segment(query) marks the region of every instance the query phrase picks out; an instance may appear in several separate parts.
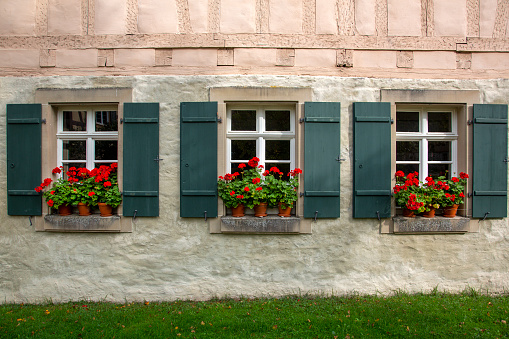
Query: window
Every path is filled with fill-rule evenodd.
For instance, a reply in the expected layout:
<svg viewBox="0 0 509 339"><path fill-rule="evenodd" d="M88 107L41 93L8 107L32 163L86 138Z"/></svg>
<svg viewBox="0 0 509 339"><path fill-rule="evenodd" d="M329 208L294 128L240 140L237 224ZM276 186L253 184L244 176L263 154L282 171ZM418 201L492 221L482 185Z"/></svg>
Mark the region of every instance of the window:
<svg viewBox="0 0 509 339"><path fill-rule="evenodd" d="M246 163L253 157L259 157L261 165L268 169L274 166L279 168L285 174L295 167L295 105L273 104L250 104L244 105L232 104L227 106L227 169L228 173L240 172L238 166L242 163Z"/></svg>
<svg viewBox="0 0 509 339"><path fill-rule="evenodd" d="M396 170L401 170L406 174L417 171L422 182L428 176L436 177L445 175L449 177L457 175L457 145L458 141L457 124L457 110L453 107L430 105L421 106L397 106L396 117Z"/></svg>
<svg viewBox="0 0 509 339"><path fill-rule="evenodd" d="M58 114L57 149L57 164L66 170L70 167L86 167L90 169L105 164L109 165L114 162L118 162L118 117L117 106L95 106L91 107L63 107L59 109Z"/></svg>

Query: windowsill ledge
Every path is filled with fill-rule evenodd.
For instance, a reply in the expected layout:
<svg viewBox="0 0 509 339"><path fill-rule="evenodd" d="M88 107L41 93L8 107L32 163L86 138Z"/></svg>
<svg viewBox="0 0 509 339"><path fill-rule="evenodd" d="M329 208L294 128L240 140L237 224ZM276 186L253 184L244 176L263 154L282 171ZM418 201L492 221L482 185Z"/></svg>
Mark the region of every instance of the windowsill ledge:
<svg viewBox="0 0 509 339"><path fill-rule="evenodd" d="M127 231L122 229L122 221L120 216L116 215L109 217L102 217L97 214L95 214L88 216L82 216L76 215L62 216L54 214L49 214L44 216L43 221L43 227L42 231L67 232L118 232Z"/></svg>
<svg viewBox="0 0 509 339"><path fill-rule="evenodd" d="M300 225L301 221L300 217L280 217L276 215L271 215L262 218L251 216L238 217L226 216L221 217L221 233L240 234L297 234L302 233Z"/></svg>
<svg viewBox="0 0 509 339"><path fill-rule="evenodd" d="M421 217L409 218L400 216L393 217L394 234L434 234L453 233L460 234L470 232L470 218L461 217L457 216L453 218L447 218L438 216L433 218L427 218Z"/></svg>

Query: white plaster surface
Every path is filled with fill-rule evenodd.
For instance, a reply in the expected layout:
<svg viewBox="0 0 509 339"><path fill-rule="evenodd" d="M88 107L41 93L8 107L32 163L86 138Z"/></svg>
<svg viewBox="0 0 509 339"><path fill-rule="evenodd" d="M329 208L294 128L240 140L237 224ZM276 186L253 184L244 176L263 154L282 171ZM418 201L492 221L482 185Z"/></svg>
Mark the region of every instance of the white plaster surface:
<svg viewBox="0 0 509 339"><path fill-rule="evenodd" d="M164 1L156 0L138 0L138 29L140 33L178 33L178 23L177 8L175 0L168 0Z"/></svg>
<svg viewBox="0 0 509 339"><path fill-rule="evenodd" d="M375 18L376 0L355 0L355 19L357 32L361 35L375 35L376 31L375 24Z"/></svg>
<svg viewBox="0 0 509 339"><path fill-rule="evenodd" d="M125 0L95 0L95 18L94 22L95 34L126 34L127 16L127 9Z"/></svg>
<svg viewBox="0 0 509 339"><path fill-rule="evenodd" d="M0 7L0 35L33 35L35 27L36 4L36 0L2 0Z"/></svg>
<svg viewBox="0 0 509 339"><path fill-rule="evenodd" d="M438 1L434 1L434 16L435 32L436 36L466 36L467 28L467 17L466 0L440 0Z"/></svg>
<svg viewBox="0 0 509 339"><path fill-rule="evenodd" d="M388 35L393 36L421 36L421 0L388 0Z"/></svg>
<svg viewBox="0 0 509 339"><path fill-rule="evenodd" d="M54 35L59 35L68 34L77 35L81 34L81 0L50 0L48 4L48 33Z"/></svg>
<svg viewBox="0 0 509 339"><path fill-rule="evenodd" d="M271 0L269 4L269 9L270 13L269 20L269 31L272 33L280 33L293 34L302 32L302 0Z"/></svg>
<svg viewBox="0 0 509 339"><path fill-rule="evenodd" d="M509 103L509 80L414 80L364 78L259 75L258 76L172 76L0 77L0 121L5 122L6 104L33 102L36 88L103 88L128 87L133 89L133 101L160 103L160 165L160 216L156 218L135 218L132 233L108 234L79 234L35 232L27 217L10 217L6 215L6 167L0 167L0 302L43 302L49 299L55 302L84 299L122 302L136 300L208 299L215 296L277 296L290 293L389 293L400 289L411 292L426 292L435 288L457 292L469 287L505 293L509 287L509 258L508 219L487 220L480 223L480 232L461 235L380 235L378 220L352 219L351 212L353 148L351 106L355 101L379 101L381 88L390 89L442 90L479 89L483 103ZM202 219L179 219L179 102L184 101L207 101L210 87L266 87L279 86L312 88L313 101L341 101L341 131L342 157L348 159L341 165L341 218L316 221L311 235L275 235L267 236L209 234L207 222ZM0 131L0 156L5 164L5 125Z"/></svg>
<svg viewBox="0 0 509 339"><path fill-rule="evenodd" d="M256 28L255 18L256 14L256 0L221 0L220 29L222 33L256 33Z"/></svg>

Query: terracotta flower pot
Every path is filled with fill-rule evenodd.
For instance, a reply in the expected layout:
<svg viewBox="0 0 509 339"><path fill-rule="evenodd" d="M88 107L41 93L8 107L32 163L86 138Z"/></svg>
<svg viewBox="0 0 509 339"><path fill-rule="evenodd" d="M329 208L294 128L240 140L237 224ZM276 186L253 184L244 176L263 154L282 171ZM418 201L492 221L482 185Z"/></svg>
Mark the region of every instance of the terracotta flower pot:
<svg viewBox="0 0 509 339"><path fill-rule="evenodd" d="M58 207L58 211L59 215L64 216L71 215L72 213L72 207L69 205L61 205Z"/></svg>
<svg viewBox="0 0 509 339"><path fill-rule="evenodd" d="M278 215L282 217L289 217L291 216L291 212L292 206L287 206L280 203L278 205L279 212Z"/></svg>
<svg viewBox="0 0 509 339"><path fill-rule="evenodd" d="M404 208L403 211L403 216L406 217L412 218L416 216L415 215L414 211L406 208Z"/></svg>
<svg viewBox="0 0 509 339"><path fill-rule="evenodd" d="M267 212L266 214L267 208L267 203L260 203L259 205L255 205L254 208L254 216L257 217L263 217L267 216Z"/></svg>
<svg viewBox="0 0 509 339"><path fill-rule="evenodd" d="M459 205L455 204L451 206L444 207L443 214L444 217L453 218L456 216Z"/></svg>
<svg viewBox="0 0 509 339"><path fill-rule="evenodd" d="M90 206L87 204L83 203L79 202L81 203L78 203L78 208L80 217L81 216L87 216L91 214L90 211Z"/></svg>
<svg viewBox="0 0 509 339"><path fill-rule="evenodd" d="M244 205L240 204L236 206L238 207L232 207L232 216L235 217L243 217L245 215L244 212Z"/></svg>
<svg viewBox="0 0 509 339"><path fill-rule="evenodd" d="M100 216L103 217L107 217L112 216L112 206L109 205L105 203L98 203L99 210L100 212Z"/></svg>
<svg viewBox="0 0 509 339"><path fill-rule="evenodd" d="M431 207L430 210L431 211L426 211L422 213L422 216L427 218L431 218L435 217L435 210L436 212L435 208Z"/></svg>

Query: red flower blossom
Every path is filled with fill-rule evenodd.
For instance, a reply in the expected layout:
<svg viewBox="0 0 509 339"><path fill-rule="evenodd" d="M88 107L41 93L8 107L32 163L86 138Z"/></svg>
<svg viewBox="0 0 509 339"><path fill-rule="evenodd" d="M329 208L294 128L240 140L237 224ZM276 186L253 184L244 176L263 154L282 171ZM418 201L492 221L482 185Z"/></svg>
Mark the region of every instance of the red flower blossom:
<svg viewBox="0 0 509 339"><path fill-rule="evenodd" d="M260 178L253 178L252 181L253 184L256 184L260 183Z"/></svg>
<svg viewBox="0 0 509 339"><path fill-rule="evenodd" d="M235 178L236 177L240 175L239 172L236 172L232 174Z"/></svg>
<svg viewBox="0 0 509 339"><path fill-rule="evenodd" d="M258 187L257 186L256 191L261 191L262 189L262 187Z"/></svg>
<svg viewBox="0 0 509 339"><path fill-rule="evenodd" d="M242 164L239 164L238 168L241 169L245 168L246 166L246 164L244 163L240 163Z"/></svg>
<svg viewBox="0 0 509 339"><path fill-rule="evenodd" d="M94 193L96 192L91 191L89 193L88 191L88 196L90 196L90 197L96 194Z"/></svg>
<svg viewBox="0 0 509 339"><path fill-rule="evenodd" d="M110 167L111 167L112 171L113 170L118 168L118 163L112 163Z"/></svg>
<svg viewBox="0 0 509 339"><path fill-rule="evenodd" d="M217 177L222 180L225 178L222 176Z"/></svg>
<svg viewBox="0 0 509 339"><path fill-rule="evenodd" d="M230 192L230 196L232 196L236 194L234 193L236 192L232 191Z"/></svg>
<svg viewBox="0 0 509 339"><path fill-rule="evenodd" d="M37 192L41 192L43 188L39 186L35 188L36 193Z"/></svg>
<svg viewBox="0 0 509 339"><path fill-rule="evenodd" d="M49 186L51 184L52 180L53 179L47 178L45 180L44 178L43 185L45 186L40 185L43 187Z"/></svg>
<svg viewBox="0 0 509 339"><path fill-rule="evenodd" d="M457 177L453 177L451 180L454 182L457 182L455 183L459 182L459 179Z"/></svg>
<svg viewBox="0 0 509 339"><path fill-rule="evenodd" d="M265 167L263 165L259 165L258 168L263 169Z"/></svg>
<svg viewBox="0 0 509 339"><path fill-rule="evenodd" d="M395 176L396 177L404 177L404 172L400 170L398 171L396 171Z"/></svg>
<svg viewBox="0 0 509 339"><path fill-rule="evenodd" d="M111 185L112 185L110 181L106 181L105 183L104 181L104 187L111 187Z"/></svg>
<svg viewBox="0 0 509 339"><path fill-rule="evenodd" d="M464 193L462 192L460 192L459 195L462 199L464 197Z"/></svg>
<svg viewBox="0 0 509 339"><path fill-rule="evenodd" d="M245 192L249 192L250 188L249 190L249 187L245 187L244 190Z"/></svg>
<svg viewBox="0 0 509 339"><path fill-rule="evenodd" d="M258 165L258 161L259 163L260 159L256 157L254 157L248 161L248 165L251 167L257 167Z"/></svg>
<svg viewBox="0 0 509 339"><path fill-rule="evenodd" d="M303 173L301 169L297 168L295 168L294 171L295 174L302 174Z"/></svg>
<svg viewBox="0 0 509 339"><path fill-rule="evenodd" d="M270 167L270 172L280 173L278 172L280 172L278 168L276 167L272 167L271 169Z"/></svg>
<svg viewBox="0 0 509 339"><path fill-rule="evenodd" d="M235 198L242 199L245 197L243 195L237 195L237 197Z"/></svg>
<svg viewBox="0 0 509 339"><path fill-rule="evenodd" d="M270 174L271 173L267 170L266 169L263 173L263 176L266 176Z"/></svg>
<svg viewBox="0 0 509 339"><path fill-rule="evenodd" d="M47 201L47 203L51 208L54 204L54 201L50 199L50 200Z"/></svg>
<svg viewBox="0 0 509 339"><path fill-rule="evenodd" d="M460 172L460 178L463 179L468 179L469 177L469 175L463 172Z"/></svg>
<svg viewBox="0 0 509 339"><path fill-rule="evenodd" d="M57 174L61 173L61 169L59 167L55 167L52 171L53 174Z"/></svg>
<svg viewBox="0 0 509 339"><path fill-rule="evenodd" d="M53 190L49 193L52 195L56 192Z"/></svg>

